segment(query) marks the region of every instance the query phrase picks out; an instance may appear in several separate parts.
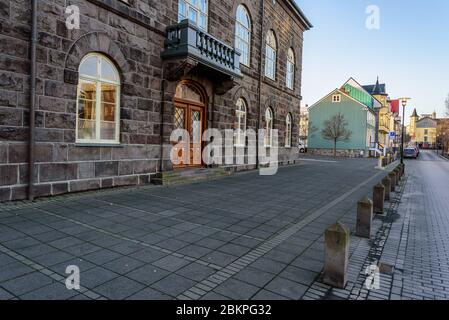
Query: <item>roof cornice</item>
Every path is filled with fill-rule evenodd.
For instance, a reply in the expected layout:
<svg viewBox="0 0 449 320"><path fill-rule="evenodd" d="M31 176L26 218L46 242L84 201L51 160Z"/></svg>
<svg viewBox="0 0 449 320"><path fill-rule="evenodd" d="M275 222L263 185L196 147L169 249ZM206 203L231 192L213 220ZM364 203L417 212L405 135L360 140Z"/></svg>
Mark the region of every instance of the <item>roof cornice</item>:
<svg viewBox="0 0 449 320"><path fill-rule="evenodd" d="M299 7L295 1L296 0L285 0L286 3L290 6L292 10L303 24L306 30L309 30L314 27L313 26L304 13Z"/></svg>

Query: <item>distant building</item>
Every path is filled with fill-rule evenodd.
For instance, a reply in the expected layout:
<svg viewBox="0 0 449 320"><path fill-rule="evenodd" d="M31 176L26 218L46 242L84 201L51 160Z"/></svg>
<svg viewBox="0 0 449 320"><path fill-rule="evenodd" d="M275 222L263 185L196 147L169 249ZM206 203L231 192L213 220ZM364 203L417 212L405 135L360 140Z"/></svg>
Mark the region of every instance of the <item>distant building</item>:
<svg viewBox="0 0 449 320"><path fill-rule="evenodd" d="M307 105L303 108L301 108L300 114L299 133L299 139L307 145L308 141L309 127L312 123L309 123L309 116L308 105Z"/></svg>
<svg viewBox="0 0 449 320"><path fill-rule="evenodd" d="M343 156L360 155L362 151L366 157L369 153L369 148L376 140L376 114L375 110L381 108L381 103L376 99L355 80L351 78L340 88L332 91L327 95L309 108L309 120L316 129L309 133L309 137L308 142L309 152L317 154L332 154L333 150L333 142L323 138L321 132L324 127L324 122L339 113L343 114L348 124L348 129L352 131L351 139L347 142L338 142L337 147L337 151L338 155Z"/></svg>
<svg viewBox="0 0 449 320"><path fill-rule="evenodd" d="M431 114L424 114L420 117L415 109L411 117L410 126L410 134L413 142L418 145L422 148L435 148L437 144L438 130L439 122L445 119L438 119L435 111Z"/></svg>
<svg viewBox="0 0 449 320"><path fill-rule="evenodd" d="M390 148L398 147L398 138L400 134L397 129L401 126L399 115L399 110L393 110L390 98L386 89L386 84L379 84L379 77L374 85L366 85L362 87L381 103L381 107L374 110L377 114L376 129L377 127L376 142L378 142L381 148L385 147ZM395 137L389 135L395 131Z"/></svg>

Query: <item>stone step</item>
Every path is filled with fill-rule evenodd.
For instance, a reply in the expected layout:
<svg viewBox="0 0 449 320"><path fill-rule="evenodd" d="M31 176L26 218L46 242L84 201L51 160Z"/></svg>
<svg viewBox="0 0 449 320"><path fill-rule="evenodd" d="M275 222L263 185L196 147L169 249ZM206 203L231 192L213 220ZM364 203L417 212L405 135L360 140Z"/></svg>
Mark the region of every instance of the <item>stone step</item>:
<svg viewBox="0 0 449 320"><path fill-rule="evenodd" d="M221 178L232 175L230 171L223 168L198 168L192 169L177 170L159 173L156 176L152 177L151 182L156 185L160 185L167 186L185 184L215 180Z"/></svg>

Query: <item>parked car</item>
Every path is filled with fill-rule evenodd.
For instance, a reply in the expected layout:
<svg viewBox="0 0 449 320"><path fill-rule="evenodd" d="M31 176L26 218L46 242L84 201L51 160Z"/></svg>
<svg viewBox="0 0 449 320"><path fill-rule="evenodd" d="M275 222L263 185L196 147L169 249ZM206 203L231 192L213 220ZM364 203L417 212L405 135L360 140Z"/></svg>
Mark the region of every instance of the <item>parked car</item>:
<svg viewBox="0 0 449 320"><path fill-rule="evenodd" d="M419 153L416 147L409 147L404 149L404 158L412 158L417 159L419 155Z"/></svg>
<svg viewBox="0 0 449 320"><path fill-rule="evenodd" d="M300 153L306 153L307 151L307 146L303 141L299 141L298 146Z"/></svg>

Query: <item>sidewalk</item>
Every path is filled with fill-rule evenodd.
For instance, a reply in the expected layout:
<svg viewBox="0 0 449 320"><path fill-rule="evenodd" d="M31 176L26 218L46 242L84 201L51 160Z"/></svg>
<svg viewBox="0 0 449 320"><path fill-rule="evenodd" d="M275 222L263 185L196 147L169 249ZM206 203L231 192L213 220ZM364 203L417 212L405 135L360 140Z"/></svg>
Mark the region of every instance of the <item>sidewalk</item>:
<svg viewBox="0 0 449 320"><path fill-rule="evenodd" d="M305 295L303 299L331 299L382 300L449 300L449 213L448 192L449 164L445 161L440 160L436 156L426 153L420 161L408 162L406 177L402 181L399 189L394 195L391 202L386 204L386 214L382 216L376 215L374 222L375 235L371 240L361 239L351 235L351 253L348 274L348 286L344 289L335 289L321 283L319 279L314 282ZM371 265L378 265L380 261L388 272L380 273L380 289L368 290L364 284L367 278L366 269Z"/></svg>
<svg viewBox="0 0 449 320"><path fill-rule="evenodd" d="M335 162L305 162L300 166L282 167L276 176L262 177L255 172L243 174L220 180L184 186L168 187L153 187L93 193L84 195L57 198L32 204L3 206L0 211L0 299L301 299L321 271L323 263L323 247L321 241L324 230L339 219L351 226L355 223L354 209L358 200L370 191L385 173L375 170L375 161L363 159L341 159ZM64 286L67 265L78 265L81 271L81 291L69 291Z"/></svg>

